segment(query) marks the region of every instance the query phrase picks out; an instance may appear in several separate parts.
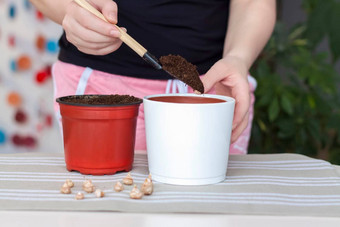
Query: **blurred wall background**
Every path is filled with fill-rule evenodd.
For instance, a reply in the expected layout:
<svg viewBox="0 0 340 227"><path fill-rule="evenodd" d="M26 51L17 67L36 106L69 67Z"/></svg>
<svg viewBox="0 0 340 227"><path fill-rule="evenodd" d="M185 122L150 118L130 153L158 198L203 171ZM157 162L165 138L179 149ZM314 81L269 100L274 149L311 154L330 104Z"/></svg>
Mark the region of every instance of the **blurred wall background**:
<svg viewBox="0 0 340 227"><path fill-rule="evenodd" d="M54 152L62 151L61 140L58 127L54 119L54 115L52 107L53 95L53 86L50 71L51 65L55 61L58 51L57 40L62 31L60 27L47 19L30 4L28 0L0 0L0 152L29 152L33 151Z"/></svg>

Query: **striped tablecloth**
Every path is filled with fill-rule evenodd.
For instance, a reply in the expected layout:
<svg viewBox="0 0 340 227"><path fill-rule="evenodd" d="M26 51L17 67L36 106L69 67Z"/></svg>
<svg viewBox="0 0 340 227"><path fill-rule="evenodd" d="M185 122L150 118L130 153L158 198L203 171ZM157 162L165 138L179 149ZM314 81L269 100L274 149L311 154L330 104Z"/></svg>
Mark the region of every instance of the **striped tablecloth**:
<svg viewBox="0 0 340 227"><path fill-rule="evenodd" d="M75 172L67 172L62 154L33 153L28 154L0 155L0 210L56 210L95 211L145 212L160 213L208 213L241 214L287 215L308 216L333 216L340 217L340 177L332 165L325 161L309 158L305 156L294 154L282 154L231 156L225 181L217 184L204 186L176 186L154 182L154 193L150 196L145 196L140 200L133 200L128 197L132 186L126 186L124 191L118 193L113 190L114 183L126 176L126 172L110 176L85 176ZM81 190L81 185L85 178L91 179L96 187L104 190L107 195L103 198L96 198L94 194L85 194L85 199L80 201L74 199L75 193ZM148 175L147 159L145 155L137 154L135 158L134 167L131 173L137 185L141 184ZM67 178L71 179L75 184L71 194L66 195L59 192L60 187Z"/></svg>

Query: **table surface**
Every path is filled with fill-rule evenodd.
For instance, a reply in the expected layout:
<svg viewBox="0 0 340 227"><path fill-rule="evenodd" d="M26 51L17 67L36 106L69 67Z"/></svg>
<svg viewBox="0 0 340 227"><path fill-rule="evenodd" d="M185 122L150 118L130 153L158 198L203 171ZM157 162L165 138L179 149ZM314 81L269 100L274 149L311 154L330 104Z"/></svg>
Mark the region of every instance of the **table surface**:
<svg viewBox="0 0 340 227"><path fill-rule="evenodd" d="M31 210L10 210L2 209L0 212L1 226L33 226L37 227L42 226L70 226L75 224L83 226L92 226L100 223L100 226L112 226L112 224L119 226L185 226L189 225L198 226L259 226L265 224L265 226L302 226L306 225L311 226L340 226L340 212L338 217L321 217L305 215L295 216L287 215L263 214L257 215L245 214L232 214L196 213L165 213L149 212L145 213L131 212L114 212L92 211L66 211L60 210L53 211ZM333 166L339 177L340 175L340 166ZM0 164L0 171L3 171L2 167Z"/></svg>
<svg viewBox="0 0 340 227"><path fill-rule="evenodd" d="M149 214L133 213L103 212L79 212L25 211L0 211L1 226L12 227L47 227L76 227L74 226L89 227L97 226L104 227L109 226L130 227L134 226L143 227L175 227L188 226L197 227L201 226L220 227L265 227L269 226L276 227L328 227L340 227L340 218L324 217L310 217L284 216L252 215L237 215L215 214L167 214L147 213Z"/></svg>

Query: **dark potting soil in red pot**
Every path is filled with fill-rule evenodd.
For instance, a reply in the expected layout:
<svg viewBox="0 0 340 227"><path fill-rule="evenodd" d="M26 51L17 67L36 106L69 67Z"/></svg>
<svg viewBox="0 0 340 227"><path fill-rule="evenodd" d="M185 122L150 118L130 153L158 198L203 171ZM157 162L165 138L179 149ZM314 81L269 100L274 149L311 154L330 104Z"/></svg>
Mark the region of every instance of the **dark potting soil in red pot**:
<svg viewBox="0 0 340 227"><path fill-rule="evenodd" d="M106 174L113 174L119 171L130 171L133 163L136 127L139 106L142 102L142 99L127 95L81 95L77 96L67 96L58 98L57 101L59 103L62 119L65 157L66 166L69 171L75 170L85 174L101 175Z"/></svg>

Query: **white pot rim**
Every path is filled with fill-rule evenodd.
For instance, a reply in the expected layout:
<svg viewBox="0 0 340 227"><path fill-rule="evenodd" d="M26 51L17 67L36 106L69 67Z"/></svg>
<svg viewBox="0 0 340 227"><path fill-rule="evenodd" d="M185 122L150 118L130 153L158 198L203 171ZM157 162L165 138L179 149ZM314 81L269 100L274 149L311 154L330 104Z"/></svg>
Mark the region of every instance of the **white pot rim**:
<svg viewBox="0 0 340 227"><path fill-rule="evenodd" d="M184 93L170 93L168 94L157 94L146 96L143 99L143 101L151 102L155 102L164 103L171 105L171 104L180 105L234 105L235 103L235 99L231 97L222 95L210 94L204 94ZM164 102L152 100L150 100L150 98L157 97L162 97L164 96L183 96L198 97L202 98L203 97L210 98L214 98L219 99L227 101L226 102L212 103L178 103Z"/></svg>

